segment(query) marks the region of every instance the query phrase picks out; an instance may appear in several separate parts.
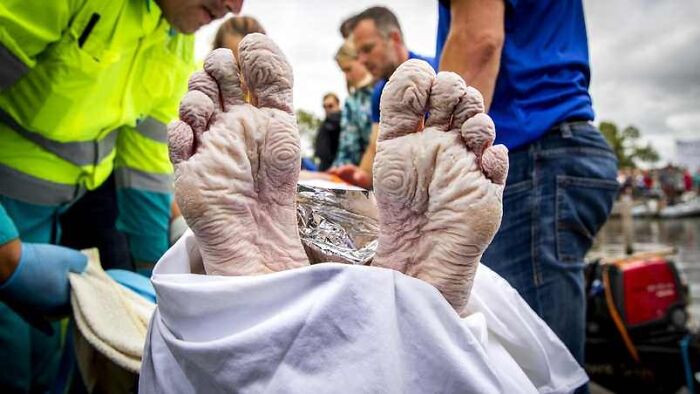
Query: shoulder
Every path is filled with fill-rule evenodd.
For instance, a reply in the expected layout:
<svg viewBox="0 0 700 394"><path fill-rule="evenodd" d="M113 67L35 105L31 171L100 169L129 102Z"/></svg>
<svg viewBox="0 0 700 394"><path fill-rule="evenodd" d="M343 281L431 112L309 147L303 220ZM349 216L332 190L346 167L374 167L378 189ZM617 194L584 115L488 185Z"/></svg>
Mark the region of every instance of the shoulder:
<svg viewBox="0 0 700 394"><path fill-rule="evenodd" d="M373 90L372 92L373 96L380 96L387 81L385 79L381 79L374 84Z"/></svg>
<svg viewBox="0 0 700 394"><path fill-rule="evenodd" d="M383 89L386 83L386 80L379 80L374 86L371 99L371 113L373 122L379 122L380 116L380 100Z"/></svg>
<svg viewBox="0 0 700 394"><path fill-rule="evenodd" d="M409 59L416 59L425 61L430 64L433 69L437 69L436 64L435 58L426 56L420 55L412 51L409 51Z"/></svg>

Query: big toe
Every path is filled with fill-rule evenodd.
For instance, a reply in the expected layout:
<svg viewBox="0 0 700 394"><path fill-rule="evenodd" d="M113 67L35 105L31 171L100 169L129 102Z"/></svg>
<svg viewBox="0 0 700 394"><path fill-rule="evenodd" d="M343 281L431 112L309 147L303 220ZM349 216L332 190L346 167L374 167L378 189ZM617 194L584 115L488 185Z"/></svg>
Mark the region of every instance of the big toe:
<svg viewBox="0 0 700 394"><path fill-rule="evenodd" d="M262 34L254 33L246 36L239 45L239 59L244 81L249 89L255 103L260 107L266 107L278 109L293 114L292 92L293 88L293 79L292 68L280 48L269 38Z"/></svg>
<svg viewBox="0 0 700 394"><path fill-rule="evenodd" d="M435 72L427 62L415 59L411 59L400 65L392 75L383 90L380 102L380 133L377 141L382 141L395 138L415 132L421 127L428 105L430 92L435 76Z"/></svg>

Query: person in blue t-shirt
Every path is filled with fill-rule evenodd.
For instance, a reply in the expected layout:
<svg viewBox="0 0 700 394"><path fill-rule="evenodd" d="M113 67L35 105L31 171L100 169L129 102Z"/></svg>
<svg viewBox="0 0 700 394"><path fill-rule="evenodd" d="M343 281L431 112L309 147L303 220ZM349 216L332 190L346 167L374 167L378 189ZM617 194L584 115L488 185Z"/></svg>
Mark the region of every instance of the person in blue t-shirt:
<svg viewBox="0 0 700 394"><path fill-rule="evenodd" d="M376 140L378 135L379 121L379 104L382 91L386 82L400 64L414 58L424 60L434 66L434 59L418 55L408 49L404 41L403 34L397 18L394 13L385 7L376 6L367 9L343 22L341 26L341 33L349 32L352 36L359 60L377 80L373 89L372 98L372 131L369 143L366 149L359 166L347 165L332 169L331 173L339 176L346 181L368 189L372 187L372 166L376 150Z"/></svg>
<svg viewBox="0 0 700 394"><path fill-rule="evenodd" d="M546 1L502 0L481 1L463 0L439 1L439 19L436 55L440 60L439 69L458 73L470 84L482 92L486 107L496 126L496 143L505 144L509 150L510 168L504 193L504 214L500 230L481 260L509 281L562 340L579 362L583 364L585 329L584 257L591 246L594 236L607 218L618 189L616 158L599 131L591 124L594 114L588 89L590 78L586 28L581 0L550 0Z"/></svg>

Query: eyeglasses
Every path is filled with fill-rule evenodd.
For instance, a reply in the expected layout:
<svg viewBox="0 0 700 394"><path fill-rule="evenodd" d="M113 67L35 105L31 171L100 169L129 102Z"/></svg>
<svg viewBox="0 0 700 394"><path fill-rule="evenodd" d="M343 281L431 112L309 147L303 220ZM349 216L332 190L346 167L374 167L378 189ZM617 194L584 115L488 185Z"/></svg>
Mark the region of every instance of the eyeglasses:
<svg viewBox="0 0 700 394"><path fill-rule="evenodd" d="M331 103L324 103L323 106L324 109L331 109L335 107L335 104Z"/></svg>

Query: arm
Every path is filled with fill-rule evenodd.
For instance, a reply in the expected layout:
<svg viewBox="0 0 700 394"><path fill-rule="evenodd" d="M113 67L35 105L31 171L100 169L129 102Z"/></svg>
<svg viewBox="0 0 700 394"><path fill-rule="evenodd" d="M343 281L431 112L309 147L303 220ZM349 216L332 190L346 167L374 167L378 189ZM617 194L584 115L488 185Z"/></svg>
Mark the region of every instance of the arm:
<svg viewBox="0 0 700 394"><path fill-rule="evenodd" d="M150 271L155 263L169 247L171 216L173 212L173 170L169 157L167 139L167 123L177 119L179 101L186 91L188 78L194 67L193 54L194 38L190 35L178 35L169 42L170 52L179 59L168 63L163 62L145 63L152 68L139 71L159 74L169 82L150 89L144 89L141 97L133 97L134 102L141 103L140 112L147 115L134 126L126 125L120 128L116 146L115 169L116 190L119 213L116 227L127 236L132 257L139 271L150 276ZM146 56L159 56L158 48Z"/></svg>
<svg viewBox="0 0 700 394"><path fill-rule="evenodd" d="M376 143L379 127L378 123L372 123L372 133L369 140L369 143L364 153L359 166L352 164L345 164L338 167L331 168L328 172L333 175L337 176L346 182L366 189L372 189L373 184L372 171L373 164L376 151Z"/></svg>
<svg viewBox="0 0 700 394"><path fill-rule="evenodd" d="M376 153L376 144L379 132L379 123L372 123L372 130L367 148L364 153L362 159L360 163L360 169L366 173L369 180L368 186L370 187L372 186L373 174L372 172L374 160Z"/></svg>
<svg viewBox="0 0 700 394"><path fill-rule="evenodd" d="M503 0L452 0L451 5L451 25L440 61L440 71L452 71L461 75L468 84L476 88L482 93L486 110L490 108L498 75L502 48L504 41L504 22L505 6Z"/></svg>
<svg viewBox="0 0 700 394"><path fill-rule="evenodd" d="M352 164L348 164L332 169L330 173L339 177L346 182L371 190L373 181L372 174L372 170L376 149L376 143L378 135L380 114L379 107L380 97L385 82L380 82L375 85L369 103L369 107L371 111L371 130L367 145L361 159L359 166Z"/></svg>
<svg viewBox="0 0 700 394"><path fill-rule="evenodd" d="M0 89L5 89L13 84L35 66L37 56L50 44L59 40L63 32L67 27L75 13L85 0L49 1L27 0L4 0L0 6Z"/></svg>
<svg viewBox="0 0 700 394"><path fill-rule="evenodd" d="M68 272L81 272L85 270L87 263L86 256L77 251L59 246L44 244L33 244L20 241L17 227L4 207L0 203L0 301L6 303L29 322L43 330L48 330L48 326L40 315L59 315L65 313L69 306L69 296L70 288L68 278Z"/></svg>
<svg viewBox="0 0 700 394"><path fill-rule="evenodd" d="M21 249L18 232L12 220L6 212L1 203L0 206L0 284L5 283L7 279L11 277L19 264Z"/></svg>

